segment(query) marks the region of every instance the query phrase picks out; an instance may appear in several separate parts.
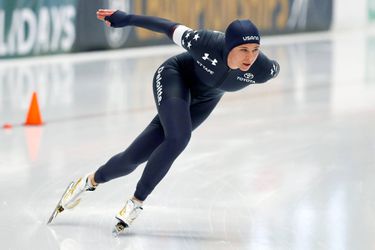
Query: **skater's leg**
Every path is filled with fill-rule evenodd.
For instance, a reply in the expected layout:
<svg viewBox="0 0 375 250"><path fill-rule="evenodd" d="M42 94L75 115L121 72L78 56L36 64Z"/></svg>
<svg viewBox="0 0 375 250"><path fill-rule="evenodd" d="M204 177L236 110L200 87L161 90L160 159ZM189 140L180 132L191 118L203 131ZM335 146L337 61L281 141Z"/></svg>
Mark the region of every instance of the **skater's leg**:
<svg viewBox="0 0 375 250"><path fill-rule="evenodd" d="M204 122L208 117L221 99L222 95L218 95L220 96L213 97L204 101L199 102L194 104L190 106L190 110L192 123L193 130L194 130Z"/></svg>
<svg viewBox="0 0 375 250"><path fill-rule="evenodd" d="M149 158L141 178L137 185L134 197L142 202L146 198L166 174L174 161L185 148L190 140L192 128L189 108L191 95L187 79L183 78L176 63L175 59L171 58L155 72L153 83L153 90L154 98L158 112L158 116L163 127L164 133L164 140L152 153Z"/></svg>
<svg viewBox="0 0 375 250"><path fill-rule="evenodd" d="M137 186L133 199L141 201L145 200L148 195L167 173L173 162L185 148L189 141L192 129L197 128L210 114L221 98L221 95L195 104L188 107L188 103L186 101L176 98L167 100L159 108L159 114L165 133L165 138L163 142L153 153L150 157L142 176Z"/></svg>
<svg viewBox="0 0 375 250"><path fill-rule="evenodd" d="M156 116L150 124L146 128L134 141L125 151L114 156L105 164L102 166L95 172L93 180L93 184L98 183L103 183L111 180L128 174L135 170L137 166L144 162L148 159L150 155L155 149L162 141L164 137L163 129L160 123L158 116Z"/></svg>
<svg viewBox="0 0 375 250"><path fill-rule="evenodd" d="M104 165L97 170L94 176L93 183L103 183L128 174L135 170L138 165L148 160L148 159L151 154L159 145L164 139L164 132L158 115L145 130L125 151L113 157ZM168 61L155 72L153 83L155 100L159 105L162 98L177 97L186 100L190 99L189 91L187 87L184 83L178 71L175 66L176 61L172 59Z"/></svg>
<svg viewBox="0 0 375 250"><path fill-rule="evenodd" d="M164 140L153 152L149 158L141 178L138 183L134 196L139 200L143 201L167 173L174 161L185 148L190 140L192 128L190 116L189 105L185 100L178 98L169 98L161 103L158 110L160 120L163 126L165 135Z"/></svg>
<svg viewBox="0 0 375 250"><path fill-rule="evenodd" d="M116 236L130 226L130 225L137 217L142 210L142 201L144 201L148 195L161 180L165 176L173 162L186 146L190 138L192 129L191 124L189 108L189 104L185 100L178 98L170 98L163 101L158 110L160 119L164 129L164 140L154 151L149 158L141 178L137 185L137 188L133 198L128 200L123 208L117 213L116 217L119 221L118 222L113 230L113 234Z"/></svg>

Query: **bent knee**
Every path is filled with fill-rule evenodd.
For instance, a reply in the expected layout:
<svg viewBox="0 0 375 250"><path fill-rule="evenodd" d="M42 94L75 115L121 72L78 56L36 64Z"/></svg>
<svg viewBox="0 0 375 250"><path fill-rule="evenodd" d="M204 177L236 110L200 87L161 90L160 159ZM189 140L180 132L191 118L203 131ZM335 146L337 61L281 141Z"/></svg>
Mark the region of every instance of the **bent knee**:
<svg viewBox="0 0 375 250"><path fill-rule="evenodd" d="M166 137L165 140L169 145L170 147L176 151L181 151L185 149L189 142L191 137L191 132L189 133L182 133L177 135L169 136Z"/></svg>

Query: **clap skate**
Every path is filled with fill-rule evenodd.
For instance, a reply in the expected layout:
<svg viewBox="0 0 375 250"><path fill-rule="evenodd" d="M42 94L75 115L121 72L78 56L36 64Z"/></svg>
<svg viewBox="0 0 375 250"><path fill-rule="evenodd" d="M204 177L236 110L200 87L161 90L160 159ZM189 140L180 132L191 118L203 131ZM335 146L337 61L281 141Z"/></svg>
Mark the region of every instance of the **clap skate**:
<svg viewBox="0 0 375 250"><path fill-rule="evenodd" d="M72 181L68 186L64 192L56 207L53 212L48 221L47 224L50 224L55 217L66 209L72 209L78 205L81 200L81 195L86 191L93 191L97 188L89 184L88 175L83 178L82 177L80 178L75 182Z"/></svg>
<svg viewBox="0 0 375 250"><path fill-rule="evenodd" d="M112 234L116 237L127 229L128 229L132 222L137 218L139 214L143 209L141 205L140 204L136 204L132 199L129 199L126 203L124 207L118 212L115 218L119 221L118 222L112 231Z"/></svg>

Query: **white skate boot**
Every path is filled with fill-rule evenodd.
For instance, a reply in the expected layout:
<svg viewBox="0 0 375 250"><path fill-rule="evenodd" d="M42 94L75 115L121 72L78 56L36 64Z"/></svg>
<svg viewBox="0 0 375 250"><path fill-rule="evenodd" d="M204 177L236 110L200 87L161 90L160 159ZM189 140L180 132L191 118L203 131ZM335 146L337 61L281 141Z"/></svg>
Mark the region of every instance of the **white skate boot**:
<svg viewBox="0 0 375 250"><path fill-rule="evenodd" d="M124 207L117 213L116 218L118 221L112 232L115 237L116 237L127 229L138 216L143 209L141 203L138 202L131 199L129 199L126 203Z"/></svg>
<svg viewBox="0 0 375 250"><path fill-rule="evenodd" d="M60 213L66 209L71 209L78 205L81 200L83 193L87 191L94 191L97 187L92 185L88 178L89 174L84 177L79 178L77 181L73 182L73 181L70 183L65 191L62 196L56 207L48 221L47 224L51 223L54 218Z"/></svg>

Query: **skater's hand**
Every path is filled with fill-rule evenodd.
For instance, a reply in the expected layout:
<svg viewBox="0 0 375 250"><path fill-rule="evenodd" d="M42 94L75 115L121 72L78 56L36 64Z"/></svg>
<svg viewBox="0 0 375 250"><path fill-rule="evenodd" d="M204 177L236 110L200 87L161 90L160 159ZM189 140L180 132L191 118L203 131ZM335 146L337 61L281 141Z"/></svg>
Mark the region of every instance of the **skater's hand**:
<svg viewBox="0 0 375 250"><path fill-rule="evenodd" d="M114 28L123 27L129 25L130 17L131 16L122 11L118 10L103 9L99 9L96 14L97 14L97 18L100 20L105 21L106 25L110 27L116 27Z"/></svg>
<svg viewBox="0 0 375 250"><path fill-rule="evenodd" d="M105 21L106 24L109 28L111 25L111 23L109 21L105 20L105 18L110 16L117 10L105 9L99 9L96 13L98 19L102 21Z"/></svg>

